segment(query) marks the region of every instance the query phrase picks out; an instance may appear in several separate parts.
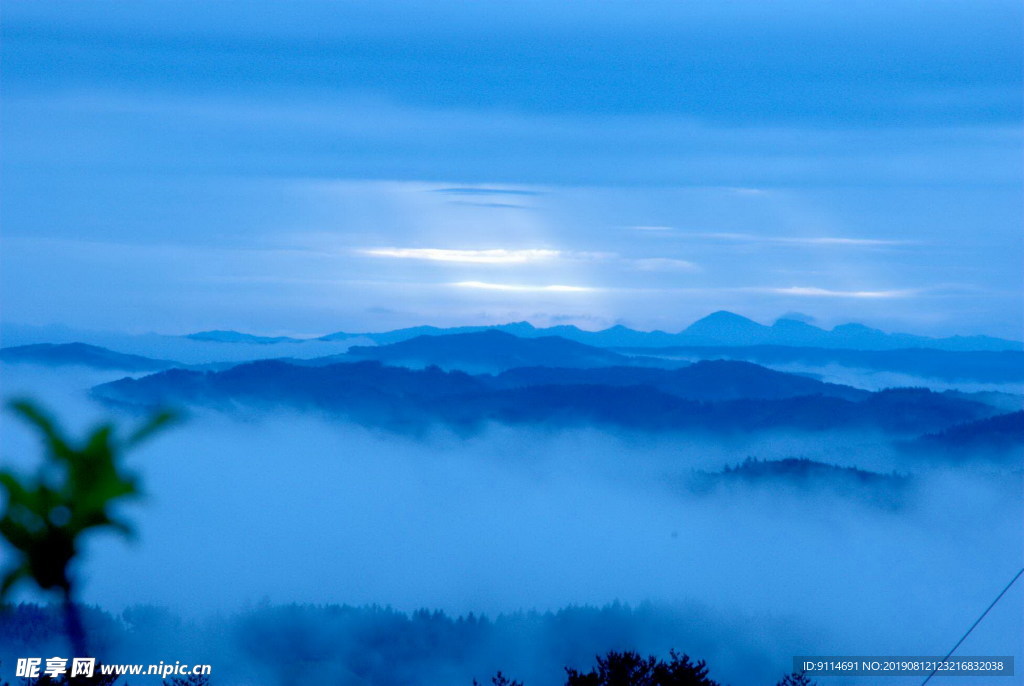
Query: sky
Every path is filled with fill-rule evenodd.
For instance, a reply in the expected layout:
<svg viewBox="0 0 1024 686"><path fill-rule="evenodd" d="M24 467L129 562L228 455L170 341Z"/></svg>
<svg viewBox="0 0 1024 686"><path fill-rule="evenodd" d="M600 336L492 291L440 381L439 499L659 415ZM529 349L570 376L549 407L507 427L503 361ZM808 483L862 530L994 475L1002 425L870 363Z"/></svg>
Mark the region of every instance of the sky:
<svg viewBox="0 0 1024 686"><path fill-rule="evenodd" d="M1024 150L1021 127L1024 7L1017 1L757 2L423 2L345 3L67 2L7 0L0 11L0 317L7 323L174 333L216 328L291 335L527 320L539 325L573 323L592 330L616 324L674 331L715 310L728 309L765 323L798 312L825 326L856 320L885 329L938 335L979 333L1024 339Z"/></svg>

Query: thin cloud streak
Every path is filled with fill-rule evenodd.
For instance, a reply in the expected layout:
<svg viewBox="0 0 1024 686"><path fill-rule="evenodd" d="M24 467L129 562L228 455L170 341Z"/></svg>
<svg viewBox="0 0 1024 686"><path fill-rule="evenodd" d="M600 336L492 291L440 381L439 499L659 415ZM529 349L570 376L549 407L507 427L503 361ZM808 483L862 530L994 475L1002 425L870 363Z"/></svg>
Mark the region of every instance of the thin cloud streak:
<svg viewBox="0 0 1024 686"><path fill-rule="evenodd" d="M471 264L521 264L552 259L558 257L563 253L557 250L539 249L511 250L503 249L468 250L456 249L419 248L377 248L358 251L366 255L377 257Z"/></svg>
<svg viewBox="0 0 1024 686"><path fill-rule="evenodd" d="M808 297L855 298L873 299L902 298L916 296L921 291L912 289L906 290L864 291L843 291L812 287L788 287L781 288L745 289L753 292L757 292Z"/></svg>
<svg viewBox="0 0 1024 686"><path fill-rule="evenodd" d="M485 290L513 292L553 292L576 293L594 292L600 289L588 287L564 285L543 285L543 286L519 284L504 284L473 281L464 281L448 284L455 287Z"/></svg>
<svg viewBox="0 0 1024 686"><path fill-rule="evenodd" d="M547 285L507 284L473 281L463 281L447 284L455 287L485 290L516 292L566 292L575 293L600 291L610 293L685 293L711 295L725 293L745 293L783 295L803 297L859 299L889 299L913 297L920 294L920 290L911 289L899 290L878 290L848 291L811 287L726 287L722 288L708 287L681 288L591 287L563 285Z"/></svg>
<svg viewBox="0 0 1024 686"><path fill-rule="evenodd" d="M678 271L695 272L700 271L700 267L696 264L687 260L671 258L640 258L629 261L635 268L641 271Z"/></svg>
<svg viewBox="0 0 1024 686"><path fill-rule="evenodd" d="M619 263L640 271L700 271L699 266L687 260L660 257L640 258L628 258L612 252L578 251L569 251L546 249L484 249L390 248L358 249L359 254L375 257L465 264L518 265L559 260L567 261Z"/></svg>
<svg viewBox="0 0 1024 686"><path fill-rule="evenodd" d="M503 188L479 186L481 187L451 187L432 189L428 192L443 194L458 195L496 195L519 196L538 196L544 192L536 190L517 188Z"/></svg>
<svg viewBox="0 0 1024 686"><path fill-rule="evenodd" d="M920 245L919 241L857 238L830 236L804 237L764 236L742 233L708 233L687 233L682 235L691 238L732 241L738 242L809 246L831 246L882 247Z"/></svg>
<svg viewBox="0 0 1024 686"><path fill-rule="evenodd" d="M770 239L775 242L790 244L817 245L839 245L862 246L893 246L912 245L917 243L913 241L874 239L862 239L842 237L821 237L799 238L780 238Z"/></svg>

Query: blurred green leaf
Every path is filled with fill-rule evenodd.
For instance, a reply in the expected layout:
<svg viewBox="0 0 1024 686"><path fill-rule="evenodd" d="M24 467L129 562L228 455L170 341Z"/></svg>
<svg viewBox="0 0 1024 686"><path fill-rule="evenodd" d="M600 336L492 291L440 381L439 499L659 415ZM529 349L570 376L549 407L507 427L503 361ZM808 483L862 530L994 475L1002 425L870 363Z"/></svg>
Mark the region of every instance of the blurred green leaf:
<svg viewBox="0 0 1024 686"><path fill-rule="evenodd" d="M71 589L69 568L77 553L82 535L94 529L110 529L126 536L134 534L131 525L113 514L112 509L119 501L140 495L138 478L123 465L123 454L160 431L176 418L171 412L161 412L150 418L124 440L119 440L114 425L105 424L96 428L77 444L65 436L52 418L30 401L20 400L10 404L11 409L39 432L45 447L44 461L35 477L21 477L8 470L0 470L0 488L6 495L3 513L0 517L0 535L15 554L15 563L6 571L0 586L0 603L15 583L23 579L30 579L43 589L60 589L69 597Z"/></svg>

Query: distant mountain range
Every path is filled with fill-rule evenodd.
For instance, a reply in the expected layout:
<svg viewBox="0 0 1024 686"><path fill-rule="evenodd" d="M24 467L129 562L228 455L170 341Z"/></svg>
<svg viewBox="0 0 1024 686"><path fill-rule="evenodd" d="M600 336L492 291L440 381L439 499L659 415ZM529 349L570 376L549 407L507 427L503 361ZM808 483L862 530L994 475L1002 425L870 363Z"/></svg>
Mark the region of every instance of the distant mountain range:
<svg viewBox="0 0 1024 686"><path fill-rule="evenodd" d="M659 331L640 331L618 326L599 331L587 331L571 325L537 328L527 322L488 326L469 326L446 328L420 326L379 333L356 333L338 332L315 339L322 341L367 340L383 345L395 343L426 335L431 336L474 333L491 330L500 331L524 338L555 336L599 347L738 346L766 345L812 347L832 349L887 350L906 348L928 348L940 350L1009 350L1022 351L1024 343L986 336L959 336L936 338L900 333L888 333L856 323L843 324L828 330L794 319L780 319L771 325L764 325L742 316L726 311L717 311L697 321L678 333ZM300 339L258 337L229 331L214 331L189 335L200 339L228 342L242 341L268 343L279 341L295 342Z"/></svg>
<svg viewBox="0 0 1024 686"><path fill-rule="evenodd" d="M476 332L439 335L424 335L394 343L370 346L352 346L344 353L307 359L291 358L277 358L300 366L322 366L368 360L378 361L388 365L420 368L435 366L448 370L459 370L474 373L497 373L521 367L591 368L609 366L652 366L670 368L685 366L690 363L652 358L636 353L627 354L584 344L554 336L523 338L497 330L484 330Z"/></svg>
<svg viewBox="0 0 1024 686"><path fill-rule="evenodd" d="M528 339L493 330L474 333L439 336L423 336L389 345L350 347L346 353L309 359L279 358L300 366L326 366L344 362L375 360L394 366L426 367L432 366L478 372L496 372L522 366L585 367L638 364L644 362L644 358L626 355L553 336ZM226 368L232 364L188 365L171 361L126 354L83 343L37 344L0 349L0 361L11 363L28 362L53 366L77 365L105 369L117 369L129 371L150 371L173 368L196 369ZM679 367L679 363L667 363L654 361L658 364ZM268 344L268 352L273 352L272 344Z"/></svg>
<svg viewBox="0 0 1024 686"><path fill-rule="evenodd" d="M325 359L365 359L406 366L423 366L434 365L449 369L460 369L466 371L491 371L536 366L580 368L631 364L631 358L619 353L554 336L523 338L498 330L485 330L480 332L439 335L424 335L395 343L376 346L354 346L343 355Z"/></svg>
<svg viewBox="0 0 1024 686"><path fill-rule="evenodd" d="M810 367L822 367L833 365L859 370L892 372L953 382L966 381L989 383L1011 383L1024 382L1024 350L976 350L968 351L921 348L882 350L827 349L814 347L753 345L749 346L675 346L662 348L632 347L614 349L618 352L685 361L696 359L721 359L742 360L768 366L791 365L804 365Z"/></svg>
<svg viewBox="0 0 1024 686"><path fill-rule="evenodd" d="M995 411L986 405L921 389L902 389L870 393L760 368L741 362L705 362L684 370L637 370L636 384L630 383L629 370L606 370L590 379L578 377L578 369L551 370L521 386L525 375L473 375L431 367L421 370L385 366L376 361L308 367L275 360L240 365L221 372L170 370L138 379L129 378L95 387L94 396L109 402L145 406L186 403L229 408L244 406L263 408L286 406L326 411L366 424L398 430L422 429L436 422L472 430L491 422L559 426L599 425L649 431L741 432L782 429L822 430L842 428L872 428L904 435L916 435L991 416ZM665 380L643 378L644 372L664 373Z"/></svg>
<svg viewBox="0 0 1024 686"><path fill-rule="evenodd" d="M683 367L694 361L713 359L743 360L764 366L783 366L804 365L810 368L821 368L831 365L866 371L886 371L953 382L1015 383L1024 382L1024 351L948 351L925 349L866 351L802 347L758 346L735 347L601 348L553 336L522 338L495 329L476 332L439 335L423 335L396 343L373 346L354 346L343 354L305 360L302 364L320 365L364 359L374 359L390 364L421 367L432 365L475 372L491 372L526 367L556 367L589 368L613 366L634 366L672 368Z"/></svg>
<svg viewBox="0 0 1024 686"><path fill-rule="evenodd" d="M562 375L572 375L567 369L623 368L615 371L574 374L582 382L615 385L654 383L654 388L671 381L671 376L642 371L636 368L679 369L701 360L727 360L752 362L747 368L770 366L786 372L814 373L836 367L862 372L893 372L917 378L940 379L951 383L964 381L997 384L1024 383L1024 351L949 351L922 349L871 351L773 346L705 346L654 348L601 348L554 336L523 338L493 328L476 332L441 335L424 335L390 344L349 347L345 353L308 358L273 356L275 352L292 352L300 345L248 344L254 359L273 357L304 366L321 366L372 359L391 365L415 367L439 366L444 369L481 373L518 372L507 377L509 384L528 380L535 385L552 372L533 368L559 368ZM225 369L237 362L190 365L167 360L126 354L82 343L38 344L0 349L0 362L27 362L57 366L75 365L131 371L152 371L174 367L196 369ZM788 373L788 379L800 378Z"/></svg>
<svg viewBox="0 0 1024 686"><path fill-rule="evenodd" d="M51 344L46 343L4 348L0 349L0 362L11 363L28 363L52 366L81 366L95 368L137 372L163 370L181 365L175 362L116 352L101 347L80 343Z"/></svg>
<svg viewBox="0 0 1024 686"><path fill-rule="evenodd" d="M424 336L390 345L356 348L349 354L310 360L268 360L223 367L186 368L171 361L128 355L85 344L43 344L0 349L0 362L84 366L121 371L158 373L138 379L127 378L96 387L93 394L108 402L147 406L163 404L313 408L367 424L401 430L418 430L435 423L474 429L490 422L547 425L603 425L647 431L741 432L780 429L818 430L844 428L877 429L909 438L931 433L920 441L951 446L1016 440L1014 420L987 420L1003 411L970 394L902 388L871 392L736 360L710 360L664 368L649 365L649 360L554 337L523 339L496 330L445 336Z"/></svg>

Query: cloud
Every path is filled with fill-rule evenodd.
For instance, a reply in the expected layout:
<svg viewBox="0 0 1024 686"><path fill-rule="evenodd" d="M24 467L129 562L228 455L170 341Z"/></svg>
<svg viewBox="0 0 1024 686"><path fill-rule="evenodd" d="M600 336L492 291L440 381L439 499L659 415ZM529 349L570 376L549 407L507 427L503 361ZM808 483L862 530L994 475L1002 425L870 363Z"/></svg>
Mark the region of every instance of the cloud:
<svg viewBox="0 0 1024 686"><path fill-rule="evenodd" d="M432 189L430 192L442 194L463 195L500 195L523 196L534 196L541 195L542 191L514 188L501 188L480 186L482 187L455 187Z"/></svg>
<svg viewBox="0 0 1024 686"><path fill-rule="evenodd" d="M704 232L700 233L687 233L683 236L690 238L731 241L737 242L808 246L846 246L869 247L898 246L915 245L920 243L915 241L829 236L803 236L799 237L777 236L765 236L743 233L715 233Z"/></svg>
<svg viewBox="0 0 1024 686"><path fill-rule="evenodd" d="M685 260L669 258L628 258L613 252L587 251L571 251L548 249L453 249L431 248L406 248L388 247L361 249L356 252L361 254L376 257L468 264L519 265L557 260L584 262L616 262L645 271L664 270L681 270L692 271L698 269L697 265Z"/></svg>
<svg viewBox="0 0 1024 686"><path fill-rule="evenodd" d="M717 294L742 293L781 295L804 297L858 299L893 299L913 297L921 293L921 289L868 290L850 291L811 287L794 286L790 287L661 287L657 288L612 286L600 287L560 285L509 284L475 281L463 281L446 284L454 287L511 292L560 292L573 293L592 292L646 294L685 294L712 296Z"/></svg>
<svg viewBox="0 0 1024 686"><path fill-rule="evenodd" d="M864 239L841 237L821 237L789 238L780 237L770 239L771 241L780 243L810 245L840 245L863 246L884 246L907 245L915 244L915 242L911 241L876 239Z"/></svg>
<svg viewBox="0 0 1024 686"><path fill-rule="evenodd" d="M781 320L788 320L797 321L809 324L813 324L816 322L816 318L810 315L801 312L791 311L783 314L778 318Z"/></svg>
<svg viewBox="0 0 1024 686"><path fill-rule="evenodd" d="M696 264L690 261L672 258L642 258L629 261L637 269L643 271L684 271L693 272L700 271L700 267Z"/></svg>
<svg viewBox="0 0 1024 686"><path fill-rule="evenodd" d="M497 249L474 250L427 248L395 248L378 248L359 250L362 254L378 257L470 264L522 264L551 259L561 256L561 251L545 249L529 249L519 250Z"/></svg>
<svg viewBox="0 0 1024 686"><path fill-rule="evenodd" d="M512 203L492 202L454 201L449 201L449 204L455 205L496 209L533 209L526 205Z"/></svg>
<svg viewBox="0 0 1024 686"><path fill-rule="evenodd" d="M593 292L599 289L589 287L565 285L537 285L515 284L503 284L474 281L465 281L449 284L452 286L463 288L515 292L559 292L572 293Z"/></svg>
<svg viewBox="0 0 1024 686"><path fill-rule="evenodd" d="M873 299L902 298L915 296L921 291L914 289L873 291L843 291L812 287L788 287L784 288L768 288L746 289L754 292L811 297L850 298Z"/></svg>
<svg viewBox="0 0 1024 686"><path fill-rule="evenodd" d="M730 187L725 189L737 195L768 195L768 191L759 188L747 187Z"/></svg>
<svg viewBox="0 0 1024 686"><path fill-rule="evenodd" d="M667 226L632 226L628 228L638 231L663 232L672 231L673 227Z"/></svg>

